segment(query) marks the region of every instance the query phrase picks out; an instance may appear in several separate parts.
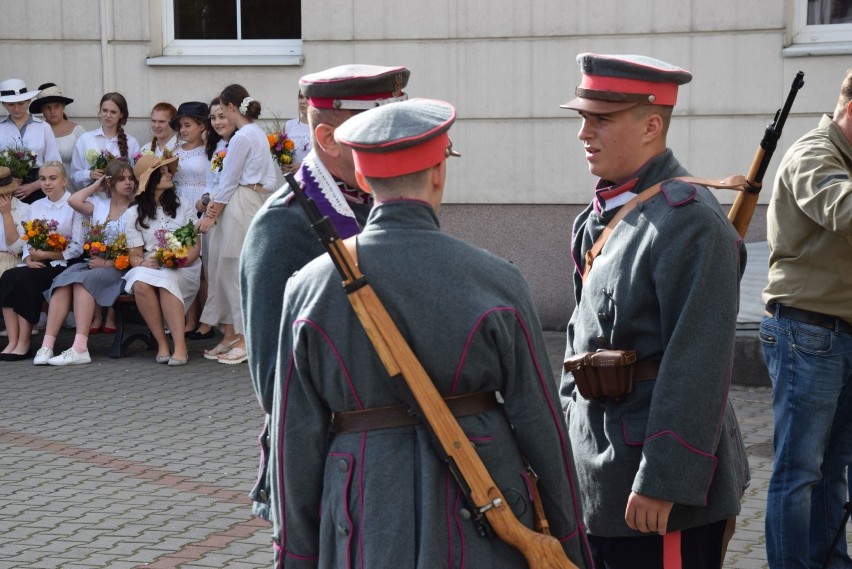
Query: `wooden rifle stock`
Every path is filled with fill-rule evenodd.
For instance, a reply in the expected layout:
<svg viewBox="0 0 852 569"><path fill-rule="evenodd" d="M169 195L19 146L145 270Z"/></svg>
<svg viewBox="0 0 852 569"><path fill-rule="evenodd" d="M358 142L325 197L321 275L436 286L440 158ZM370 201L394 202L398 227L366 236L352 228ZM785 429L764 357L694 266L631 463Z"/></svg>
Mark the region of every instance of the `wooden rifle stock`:
<svg viewBox="0 0 852 569"><path fill-rule="evenodd" d="M800 70L795 77L783 107L777 111L773 123L767 126L764 136L757 150L746 178L748 189L738 194L729 212L728 216L740 236L744 238L754 212L763 183L763 179L770 160L775 150L783 128L798 91L804 84L804 73Z"/></svg>
<svg viewBox="0 0 852 569"><path fill-rule="evenodd" d="M483 515L500 539L518 549L524 556L531 569L578 569L569 559L558 540L552 536L537 532L523 525L514 514L454 416L376 294L356 265L328 219L320 215L315 203L306 196L291 174L286 174L286 178L341 275L348 299L391 378L401 375L413 395L420 415L437 438L452 472L460 474L460 481L477 510L473 515Z"/></svg>

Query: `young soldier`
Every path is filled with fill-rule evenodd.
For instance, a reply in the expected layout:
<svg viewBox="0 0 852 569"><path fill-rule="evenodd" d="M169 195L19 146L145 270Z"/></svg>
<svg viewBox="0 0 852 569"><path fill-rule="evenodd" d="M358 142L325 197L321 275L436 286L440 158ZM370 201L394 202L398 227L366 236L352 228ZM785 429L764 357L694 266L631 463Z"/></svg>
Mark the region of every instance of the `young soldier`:
<svg viewBox="0 0 852 569"><path fill-rule="evenodd" d="M410 73L405 67L385 67L369 65L345 65L301 77L299 84L301 91L309 100L308 117L313 149L303 161L295 178L305 184L306 194L315 200L324 214L329 216L342 238L357 234L364 225L371 206L370 197L360 189L355 178L350 149L336 144L334 130L349 118L366 109L407 98L403 91ZM309 261L323 253L323 248L286 185L267 201L250 226L241 258L241 290L250 370L257 397L264 411L270 413L281 322L281 304L286 280ZM260 437L262 456L257 484L251 493L256 514L268 519L268 487L265 474L268 457L267 436L265 428Z"/></svg>
<svg viewBox="0 0 852 569"><path fill-rule="evenodd" d="M767 555L771 569L823 567L832 541L843 522L843 505L848 499L847 473L852 458L852 270L852 69L844 79L833 116L823 115L818 127L799 139L787 152L779 167L768 211L767 233L770 250L769 283L762 295L767 304L760 333L765 359L773 386L775 464L769 487L766 520ZM851 568L845 537L837 542L832 567Z"/></svg>
<svg viewBox="0 0 852 569"><path fill-rule="evenodd" d="M447 132L455 119L455 109L444 101L412 100L372 109L344 123L334 134L338 142L352 148L358 184L372 190L376 204L355 243L358 264L443 397L454 398L454 414L523 524L533 528L533 508L524 468L525 456L540 477L539 485L552 532L576 565L586 568L586 549L571 453L537 315L526 283L514 265L439 231L438 216L446 178L446 157L454 154ZM497 538L480 535L471 511L445 463L434 453L428 431L406 412L389 377L346 297L338 274L328 254L302 268L287 284L272 420L272 507L276 547L285 567L455 567L528 568L522 553ZM467 400L465 412L455 405Z"/></svg>
<svg viewBox="0 0 852 569"><path fill-rule="evenodd" d="M568 325L567 360L561 390L583 495L585 519L596 567L654 569L675 558L685 567L719 569L722 559L723 537L728 519L736 517L749 472L735 415L727 399L733 359L739 284L745 261L745 251L716 199L707 188L672 179L688 174L666 146L666 134L679 86L690 81L691 73L650 57L583 54L577 57L583 74L574 99L562 106L579 112L583 122L579 134L592 175L599 177L592 203L577 217L571 234L576 307ZM598 398L588 381L624 379L632 366L636 385L629 394L627 387ZM602 350L635 351L636 363L629 364L632 355L606 352L595 357L625 365L621 368L597 368L583 355ZM593 262L588 254L616 215L623 215ZM659 184L657 193L637 195Z"/></svg>

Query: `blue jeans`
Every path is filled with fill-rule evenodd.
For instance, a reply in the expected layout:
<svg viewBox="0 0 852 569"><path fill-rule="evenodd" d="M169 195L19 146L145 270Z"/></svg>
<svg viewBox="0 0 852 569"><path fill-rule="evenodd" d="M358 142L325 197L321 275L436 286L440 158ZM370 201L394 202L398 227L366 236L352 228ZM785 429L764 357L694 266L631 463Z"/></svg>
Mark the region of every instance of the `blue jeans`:
<svg viewBox="0 0 852 569"><path fill-rule="evenodd" d="M774 438L775 464L769 487L766 520L766 546L770 569L821 569L832 541L842 522L844 503L849 500L848 468L852 461L852 335L780 317L776 314L762 318L760 338L773 389ZM847 553L846 540L842 537L832 557L831 569L851 569L852 561Z"/></svg>

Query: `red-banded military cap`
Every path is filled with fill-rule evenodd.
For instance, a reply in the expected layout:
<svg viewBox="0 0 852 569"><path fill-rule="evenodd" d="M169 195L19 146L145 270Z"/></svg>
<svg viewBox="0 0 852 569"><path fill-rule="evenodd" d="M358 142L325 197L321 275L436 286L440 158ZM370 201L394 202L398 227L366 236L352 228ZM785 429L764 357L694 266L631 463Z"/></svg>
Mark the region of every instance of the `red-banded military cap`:
<svg viewBox="0 0 852 569"><path fill-rule="evenodd" d="M387 178L399 176L427 169L438 164L450 156L461 156L453 150L448 131L456 118L455 108L445 101L429 99L412 99L407 101L385 105L354 116L335 129L334 136L337 141L352 148L355 168L366 177Z"/></svg>
<svg viewBox="0 0 852 569"><path fill-rule="evenodd" d="M603 55L588 53L577 55L577 61L581 67L582 75L581 84L576 87L575 92L576 98L560 106L564 108L599 114L615 112L641 104L672 106L676 105L678 87L691 81L692 74L684 69L650 57L638 55Z"/></svg>
<svg viewBox="0 0 852 569"><path fill-rule="evenodd" d="M388 67L371 65L351 64L336 67L303 76L299 81L300 90L308 99L309 105L322 109L338 109L365 110L388 103L406 100L407 96L402 90L407 84L410 72L406 67Z"/></svg>

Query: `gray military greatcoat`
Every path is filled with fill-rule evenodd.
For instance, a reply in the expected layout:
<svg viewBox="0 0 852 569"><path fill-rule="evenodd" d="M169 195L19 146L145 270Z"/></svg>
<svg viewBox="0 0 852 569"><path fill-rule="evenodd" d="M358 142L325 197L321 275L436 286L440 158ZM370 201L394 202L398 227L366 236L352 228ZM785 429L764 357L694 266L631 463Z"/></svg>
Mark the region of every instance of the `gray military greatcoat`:
<svg viewBox="0 0 852 569"><path fill-rule="evenodd" d="M676 503L669 518L669 530L685 529L735 516L740 510L740 498L748 482L748 466L734 411L727 399L732 370L740 278L745 265L745 248L709 189L673 180L663 185L663 191L625 216L612 233L585 282L580 281L584 255L618 209L601 212L600 203L593 202L575 221L573 232L576 308L569 322L566 356L599 349L635 349L639 360L660 360L657 381L639 383L624 403L586 400L576 391L572 374L565 372L561 389L583 495L585 521L590 534L604 537L642 535L627 526L624 517L630 491ZM650 161L636 175L634 194L671 177L688 175L668 150Z"/></svg>
<svg viewBox="0 0 852 569"><path fill-rule="evenodd" d="M329 257L324 256L310 263L289 281L285 295L282 338L273 402L271 475L274 539L282 567L442 568L527 568L521 554L495 537L479 536L457 485L430 445L426 430L418 425L335 435L330 429L331 414L399 403L386 372L350 306ZM391 201L375 206L358 241L359 265L443 396L499 391L506 402L497 409L458 420L523 523L532 528L532 511L522 455L527 457L540 477L540 487L552 530L576 564L585 568L586 543L581 526L580 497L562 412L535 310L525 281L514 265L441 232L433 209L421 201Z"/></svg>

